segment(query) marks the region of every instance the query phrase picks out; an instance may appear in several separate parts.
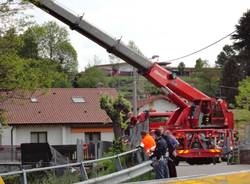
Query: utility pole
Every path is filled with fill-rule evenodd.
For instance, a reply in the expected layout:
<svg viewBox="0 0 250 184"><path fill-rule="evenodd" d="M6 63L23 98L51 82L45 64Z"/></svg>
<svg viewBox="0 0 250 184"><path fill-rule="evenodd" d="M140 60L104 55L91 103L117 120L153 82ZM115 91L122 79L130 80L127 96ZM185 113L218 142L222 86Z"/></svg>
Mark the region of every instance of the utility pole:
<svg viewBox="0 0 250 184"><path fill-rule="evenodd" d="M133 114L136 115L137 115L137 78L138 72L137 74L137 69L133 67Z"/></svg>

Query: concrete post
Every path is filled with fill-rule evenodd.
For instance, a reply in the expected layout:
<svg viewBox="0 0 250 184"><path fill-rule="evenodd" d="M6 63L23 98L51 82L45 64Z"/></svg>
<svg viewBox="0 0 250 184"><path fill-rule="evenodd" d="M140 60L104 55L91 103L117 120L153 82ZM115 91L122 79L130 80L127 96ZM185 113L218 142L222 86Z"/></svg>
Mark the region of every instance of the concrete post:
<svg viewBox="0 0 250 184"><path fill-rule="evenodd" d="M83 148L82 141L79 139L77 139L77 162L79 162L83 161Z"/></svg>

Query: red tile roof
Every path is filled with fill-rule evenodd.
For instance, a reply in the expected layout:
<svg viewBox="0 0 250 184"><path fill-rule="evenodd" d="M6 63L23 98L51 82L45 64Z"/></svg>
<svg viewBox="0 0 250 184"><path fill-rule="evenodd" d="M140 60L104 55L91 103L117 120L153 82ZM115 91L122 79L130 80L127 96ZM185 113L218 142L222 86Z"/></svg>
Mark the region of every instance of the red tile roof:
<svg viewBox="0 0 250 184"><path fill-rule="evenodd" d="M25 99L10 99L6 100L3 104L0 104L0 108L5 109L8 121L8 124L63 124L67 123L71 124L88 123L110 123L111 121L105 112L106 111L101 110L99 103L100 95L105 94L115 96L117 95L117 91L112 88L52 88L47 91L44 95L37 95L40 93L35 93L32 97L37 97L38 102L31 102L30 98ZM80 96L85 98L85 102L81 103L74 103L71 98L76 96Z"/></svg>

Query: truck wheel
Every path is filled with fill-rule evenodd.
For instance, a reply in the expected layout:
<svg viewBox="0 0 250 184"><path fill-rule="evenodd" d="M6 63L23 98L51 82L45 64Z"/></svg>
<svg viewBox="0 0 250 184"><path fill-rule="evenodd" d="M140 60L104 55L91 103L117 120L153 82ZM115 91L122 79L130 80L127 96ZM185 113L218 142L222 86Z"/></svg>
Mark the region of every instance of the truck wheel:
<svg viewBox="0 0 250 184"><path fill-rule="evenodd" d="M187 159L186 162L191 165L194 165L195 163L196 162L192 159Z"/></svg>

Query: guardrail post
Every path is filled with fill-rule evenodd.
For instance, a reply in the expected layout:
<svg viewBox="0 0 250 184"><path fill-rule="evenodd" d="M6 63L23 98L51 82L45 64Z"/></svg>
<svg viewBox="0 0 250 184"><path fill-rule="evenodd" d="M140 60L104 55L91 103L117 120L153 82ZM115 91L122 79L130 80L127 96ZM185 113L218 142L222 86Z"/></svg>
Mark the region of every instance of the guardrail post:
<svg viewBox="0 0 250 184"><path fill-rule="evenodd" d="M80 171L81 181L88 180L88 175L86 171L86 169L83 162L81 162L80 169Z"/></svg>
<svg viewBox="0 0 250 184"><path fill-rule="evenodd" d="M27 174L25 170L22 170L23 174L21 175L23 176L22 179L22 184L27 184Z"/></svg>
<svg viewBox="0 0 250 184"><path fill-rule="evenodd" d="M137 160L139 164L143 162L142 154L140 149L139 148L136 152L136 154Z"/></svg>
<svg viewBox="0 0 250 184"><path fill-rule="evenodd" d="M115 163L117 171L119 171L123 169L122 166L120 159L120 158L118 155L115 159Z"/></svg>

